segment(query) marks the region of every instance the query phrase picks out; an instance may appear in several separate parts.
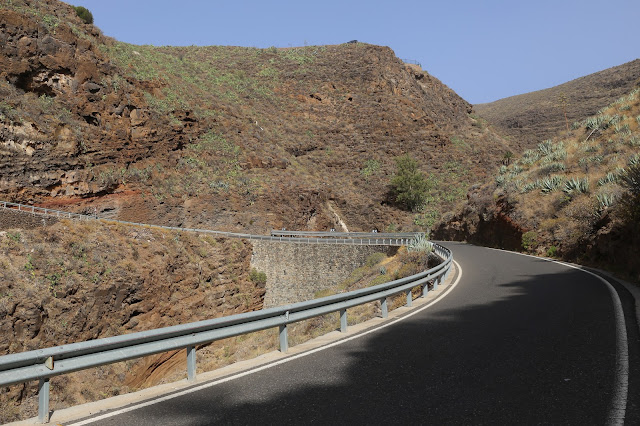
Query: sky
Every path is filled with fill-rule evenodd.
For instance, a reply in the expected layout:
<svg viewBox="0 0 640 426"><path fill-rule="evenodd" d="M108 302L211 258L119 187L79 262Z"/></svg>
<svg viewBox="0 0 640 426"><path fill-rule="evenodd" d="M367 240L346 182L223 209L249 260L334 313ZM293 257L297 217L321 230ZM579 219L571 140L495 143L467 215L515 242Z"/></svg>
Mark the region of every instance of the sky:
<svg viewBox="0 0 640 426"><path fill-rule="evenodd" d="M640 0L397 0L393 1L329 0L316 1L246 0L72 0L67 3L88 8L94 16L94 23L108 36L133 44L172 45L228 45L266 48L343 43L352 40L391 47L399 58L418 61L429 74L436 77L473 105L554 86L588 74L640 58Z"/></svg>

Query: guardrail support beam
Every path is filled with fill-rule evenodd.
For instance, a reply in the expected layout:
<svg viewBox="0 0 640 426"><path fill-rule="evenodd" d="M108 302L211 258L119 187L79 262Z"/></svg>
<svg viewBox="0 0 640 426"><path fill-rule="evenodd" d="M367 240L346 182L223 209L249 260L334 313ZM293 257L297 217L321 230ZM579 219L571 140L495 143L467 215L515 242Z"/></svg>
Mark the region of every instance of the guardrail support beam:
<svg viewBox="0 0 640 426"><path fill-rule="evenodd" d="M196 350L195 346L187 346L186 350L187 354L187 375L188 381L194 381L196 377Z"/></svg>
<svg viewBox="0 0 640 426"><path fill-rule="evenodd" d="M428 286L429 284L427 281L422 288L422 294L421 296L422 298L427 297L429 290Z"/></svg>
<svg viewBox="0 0 640 426"><path fill-rule="evenodd" d="M387 318L388 316L388 309L387 298L385 297L383 298L382 298L380 302L381 304L381 312L382 318Z"/></svg>
<svg viewBox="0 0 640 426"><path fill-rule="evenodd" d="M406 290L406 307L411 307L412 305L412 293L411 289L407 289L409 290Z"/></svg>
<svg viewBox="0 0 640 426"><path fill-rule="evenodd" d="M287 328L287 324L284 324L279 326L279 335L280 351L285 354L288 350L288 339Z"/></svg>
<svg viewBox="0 0 640 426"><path fill-rule="evenodd" d="M48 423L50 418L49 402L50 384L49 378L45 378L39 380L38 401L38 423Z"/></svg>
<svg viewBox="0 0 640 426"><path fill-rule="evenodd" d="M346 333L347 329L347 312L346 308L340 310L340 330L342 333Z"/></svg>

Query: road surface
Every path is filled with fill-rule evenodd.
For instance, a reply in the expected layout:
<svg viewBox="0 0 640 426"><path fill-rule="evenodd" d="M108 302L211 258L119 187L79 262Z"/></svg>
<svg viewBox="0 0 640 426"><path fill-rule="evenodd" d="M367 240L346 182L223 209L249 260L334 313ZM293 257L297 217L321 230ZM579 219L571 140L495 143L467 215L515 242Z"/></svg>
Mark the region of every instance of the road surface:
<svg viewBox="0 0 640 426"><path fill-rule="evenodd" d="M623 416L626 424L640 424L639 342L632 297L620 284L613 282L625 313L616 319L615 299L606 284L588 273L563 265L521 255L456 243L447 243L463 272L460 281L442 300L426 309L391 326L331 348L199 391L105 418L91 424L104 425L313 424L620 424ZM620 345L624 333L629 343L626 349ZM623 355L628 348L627 369Z"/></svg>

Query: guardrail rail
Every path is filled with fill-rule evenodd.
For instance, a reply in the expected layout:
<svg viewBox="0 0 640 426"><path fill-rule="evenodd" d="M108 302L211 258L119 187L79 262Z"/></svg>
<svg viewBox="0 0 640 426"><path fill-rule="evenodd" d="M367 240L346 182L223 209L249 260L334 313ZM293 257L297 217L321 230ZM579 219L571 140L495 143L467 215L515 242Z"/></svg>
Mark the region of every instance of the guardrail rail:
<svg viewBox="0 0 640 426"><path fill-rule="evenodd" d="M304 244L366 245L397 246L403 246L420 237L424 237L424 233L363 233L359 232L339 233L303 231L272 231L272 235L269 236L194 228L165 226L101 218L97 215L86 215L39 207L19 204L6 201L0 201L0 207L30 214L41 215L63 219L82 220L97 220L109 223L116 223L155 229L212 234L221 237L263 241L286 242Z"/></svg>
<svg viewBox="0 0 640 426"><path fill-rule="evenodd" d="M334 312L340 312L340 332L347 332L347 309L374 301L380 301L383 319L388 315L387 298L400 293L406 293L406 306L412 306L412 289L420 287L422 291L421 297L425 297L429 291L429 282L433 283L434 290L448 276L453 260L452 252L443 246L433 243L433 251L442 261L438 266L409 277L354 291L282 306L208 320L59 346L0 356L0 386L7 386L39 379L38 404L38 422L45 423L49 421L49 382L52 377L99 366L178 349L186 349L188 381L194 381L196 376L196 346L221 339L271 328L279 327L279 347L281 352L288 352L287 326L292 323Z"/></svg>

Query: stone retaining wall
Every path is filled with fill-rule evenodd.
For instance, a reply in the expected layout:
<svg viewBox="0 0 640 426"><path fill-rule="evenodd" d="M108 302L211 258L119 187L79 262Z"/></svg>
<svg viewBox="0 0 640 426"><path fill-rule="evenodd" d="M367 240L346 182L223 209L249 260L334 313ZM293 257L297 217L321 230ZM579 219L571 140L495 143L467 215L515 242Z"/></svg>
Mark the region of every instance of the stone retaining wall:
<svg viewBox="0 0 640 426"><path fill-rule="evenodd" d="M380 252L387 254L394 254L399 247L379 246L359 246L345 245L303 244L280 242L254 241L251 267L267 274L266 292L264 303L265 308L312 299L317 291L333 286L343 281L356 269L364 265L367 258L373 253Z"/></svg>
<svg viewBox="0 0 640 426"><path fill-rule="evenodd" d="M24 229L32 229L38 227L47 226L57 222L58 218L51 216L46 216L42 215L16 211L11 209L5 209L0 207L0 230L4 230L17 228Z"/></svg>

